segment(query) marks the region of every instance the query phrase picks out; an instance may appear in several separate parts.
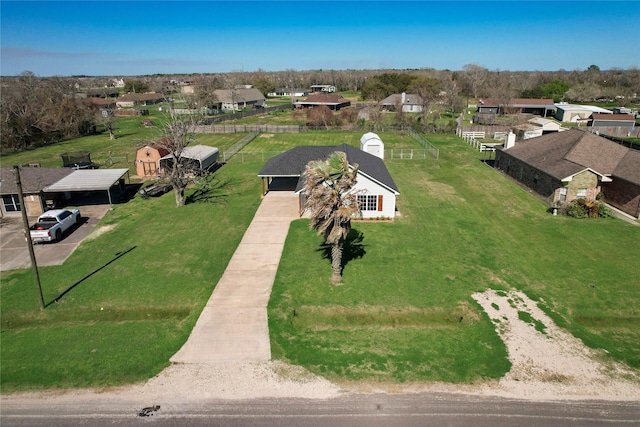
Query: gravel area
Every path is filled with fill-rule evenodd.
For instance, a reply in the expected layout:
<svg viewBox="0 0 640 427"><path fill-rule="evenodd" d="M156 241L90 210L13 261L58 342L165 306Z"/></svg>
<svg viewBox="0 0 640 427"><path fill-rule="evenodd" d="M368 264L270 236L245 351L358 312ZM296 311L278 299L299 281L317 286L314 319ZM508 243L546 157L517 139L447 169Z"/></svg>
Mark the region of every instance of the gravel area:
<svg viewBox="0 0 640 427"><path fill-rule="evenodd" d="M519 291L503 292L489 291L472 295L489 316L507 347L512 368L501 380L471 385L457 385L436 383L403 385L393 384L334 384L299 367L276 361L256 362L220 362L201 364L173 364L158 375L143 384L107 390L76 390L69 392L28 393L2 397L10 399L103 399L108 395L114 399L134 401L192 401L200 399L218 399L287 398L329 399L347 393L397 393L442 392L501 396L510 398L536 400L583 400L588 399L630 401L640 401L640 374L620 364L607 359L604 352L588 348L579 340L559 328L537 307L536 303ZM519 318L518 311L528 313L526 322Z"/></svg>

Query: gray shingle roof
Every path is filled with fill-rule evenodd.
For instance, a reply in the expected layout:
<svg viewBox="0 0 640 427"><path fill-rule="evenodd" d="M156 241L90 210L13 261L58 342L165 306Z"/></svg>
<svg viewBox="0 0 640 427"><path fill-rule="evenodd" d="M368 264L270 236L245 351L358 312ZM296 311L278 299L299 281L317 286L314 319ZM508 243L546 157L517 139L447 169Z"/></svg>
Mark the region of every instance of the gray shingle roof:
<svg viewBox="0 0 640 427"><path fill-rule="evenodd" d="M52 168L30 167L20 167L20 178L24 194L36 194L46 187L54 183L71 174L74 170L66 168ZM0 194L18 194L13 167L2 167L0 170L0 179L2 183L0 186Z"/></svg>
<svg viewBox="0 0 640 427"><path fill-rule="evenodd" d="M359 171L393 190L399 193L398 189L382 160L378 157L346 144L336 146L302 146L296 147L281 154L269 159L258 175L261 177L300 177L304 171L305 167L310 161L327 159L331 153L337 151L346 152L349 164L359 164ZM296 190L301 189L303 184L301 179L298 183Z"/></svg>

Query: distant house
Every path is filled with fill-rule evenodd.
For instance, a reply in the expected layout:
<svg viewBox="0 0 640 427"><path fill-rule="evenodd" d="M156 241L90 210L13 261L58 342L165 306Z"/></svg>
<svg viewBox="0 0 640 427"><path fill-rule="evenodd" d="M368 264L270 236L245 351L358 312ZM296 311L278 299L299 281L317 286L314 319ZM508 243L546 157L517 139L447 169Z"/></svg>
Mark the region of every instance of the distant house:
<svg viewBox="0 0 640 427"><path fill-rule="evenodd" d="M565 132L553 133L522 141L507 149L501 148L496 149L495 167L544 197L551 202L567 203L578 198L593 200L602 192L607 202L636 218L640 217L640 152L628 148L607 139L579 129L572 129Z"/></svg>
<svg viewBox="0 0 640 427"><path fill-rule="evenodd" d="M556 108L552 99L538 99L516 98L507 100L488 99L480 99L478 106L478 113L505 114L510 114L527 113L545 117L552 115Z"/></svg>
<svg viewBox="0 0 640 427"><path fill-rule="evenodd" d="M332 85L321 85L317 84L315 85L311 85L310 90L311 88L311 92L315 92L332 93L336 91L336 87Z"/></svg>
<svg viewBox="0 0 640 427"><path fill-rule="evenodd" d="M130 93L117 98L116 103L117 108L130 108L136 106L144 106L156 104L160 103L164 100L164 96L160 93Z"/></svg>
<svg viewBox="0 0 640 427"><path fill-rule="evenodd" d="M310 161L327 159L334 152L338 151L345 152L350 165L359 164L356 188L353 190L358 192L358 199L361 204L362 213L364 218L394 218L396 213L396 196L400 194L398 189L381 158L351 146L344 144L336 146L299 146L279 155L269 159L258 175L262 180L262 188L263 194L276 189L283 189L287 191L295 191L299 196L299 203L301 216L305 200L302 192L304 185L302 176L306 166Z"/></svg>
<svg viewBox="0 0 640 427"><path fill-rule="evenodd" d="M268 95L273 97L277 96L290 97L299 97L308 96L310 92L308 90L300 88L284 88L276 88L274 92L267 93Z"/></svg>
<svg viewBox="0 0 640 427"><path fill-rule="evenodd" d="M561 122L574 123L586 122L594 113L601 114L612 114L611 111L600 107L587 105L579 105L563 103L555 103L556 109L555 118Z"/></svg>
<svg viewBox="0 0 640 427"><path fill-rule="evenodd" d="M217 108L221 110L230 111L240 110L245 108L264 107L265 103L265 97L257 88L237 88L235 89L218 89L213 91L218 103Z"/></svg>
<svg viewBox="0 0 640 427"><path fill-rule="evenodd" d="M316 93L312 94L302 101L297 101L293 104L298 108L311 108L320 106L325 105L332 110L336 111L342 108L347 107L351 105L350 101L346 99L341 95L333 94L328 94Z"/></svg>
<svg viewBox="0 0 640 427"><path fill-rule="evenodd" d="M92 104L100 108L101 109L112 109L116 107L116 102L113 100L109 100L104 98L98 97L90 97L86 99Z"/></svg>
<svg viewBox="0 0 640 427"><path fill-rule="evenodd" d="M20 178L23 194L25 199L26 213L30 216L37 216L43 213L51 200L51 195L46 196L42 190L70 174L75 170L66 168L20 167ZM16 177L12 167L0 167L0 195L2 199L2 215L20 214L22 208L18 193L18 188L16 182Z"/></svg>
<svg viewBox="0 0 640 427"><path fill-rule="evenodd" d="M404 93L398 94L393 94L386 98L381 103L384 111L396 111L401 106L403 112L414 112L418 113L423 111L423 100L418 94L408 94Z"/></svg>
<svg viewBox="0 0 640 427"><path fill-rule="evenodd" d="M159 162L161 158L169 154L169 151L158 144L154 143L143 146L136 151L136 158L135 163L137 176L142 177L157 177L160 173L160 166Z"/></svg>

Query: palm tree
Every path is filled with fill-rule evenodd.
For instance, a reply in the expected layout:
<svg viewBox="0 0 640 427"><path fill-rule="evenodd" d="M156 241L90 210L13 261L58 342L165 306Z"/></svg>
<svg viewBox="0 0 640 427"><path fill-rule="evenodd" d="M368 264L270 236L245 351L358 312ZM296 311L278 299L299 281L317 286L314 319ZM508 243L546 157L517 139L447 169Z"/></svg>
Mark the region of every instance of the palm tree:
<svg viewBox="0 0 640 427"><path fill-rule="evenodd" d="M311 161L307 165L303 174L305 184L303 190L306 197L304 207L311 219L310 228L316 230L319 235L323 236L325 243L331 246L332 282L337 283L341 282L342 274L342 262L344 242L351 229L351 219L355 217L361 217L361 211L357 199L357 195L351 191L356 182L358 165L354 164L350 167L345 153L336 151L326 160Z"/></svg>

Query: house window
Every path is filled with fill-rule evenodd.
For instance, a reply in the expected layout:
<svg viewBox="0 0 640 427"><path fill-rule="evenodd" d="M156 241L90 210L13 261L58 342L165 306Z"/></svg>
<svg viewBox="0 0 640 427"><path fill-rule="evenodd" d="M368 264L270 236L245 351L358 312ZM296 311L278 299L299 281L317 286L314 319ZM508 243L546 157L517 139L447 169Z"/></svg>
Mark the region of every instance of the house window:
<svg viewBox="0 0 640 427"><path fill-rule="evenodd" d="M10 194L12 195L2 195L2 200L5 212L17 212L21 210L18 195L14 194Z"/></svg>
<svg viewBox="0 0 640 427"><path fill-rule="evenodd" d="M379 209L378 200L378 195L359 195L357 196L361 211L376 211L381 210L381 206ZM379 199L382 199L381 195Z"/></svg>
<svg viewBox="0 0 640 427"><path fill-rule="evenodd" d="M559 200L561 203L565 203L567 198L567 189L565 186L564 188L560 188L559 195Z"/></svg>
<svg viewBox="0 0 640 427"><path fill-rule="evenodd" d="M585 199L587 196L587 189L585 188L582 188L578 189L576 197L580 199Z"/></svg>

